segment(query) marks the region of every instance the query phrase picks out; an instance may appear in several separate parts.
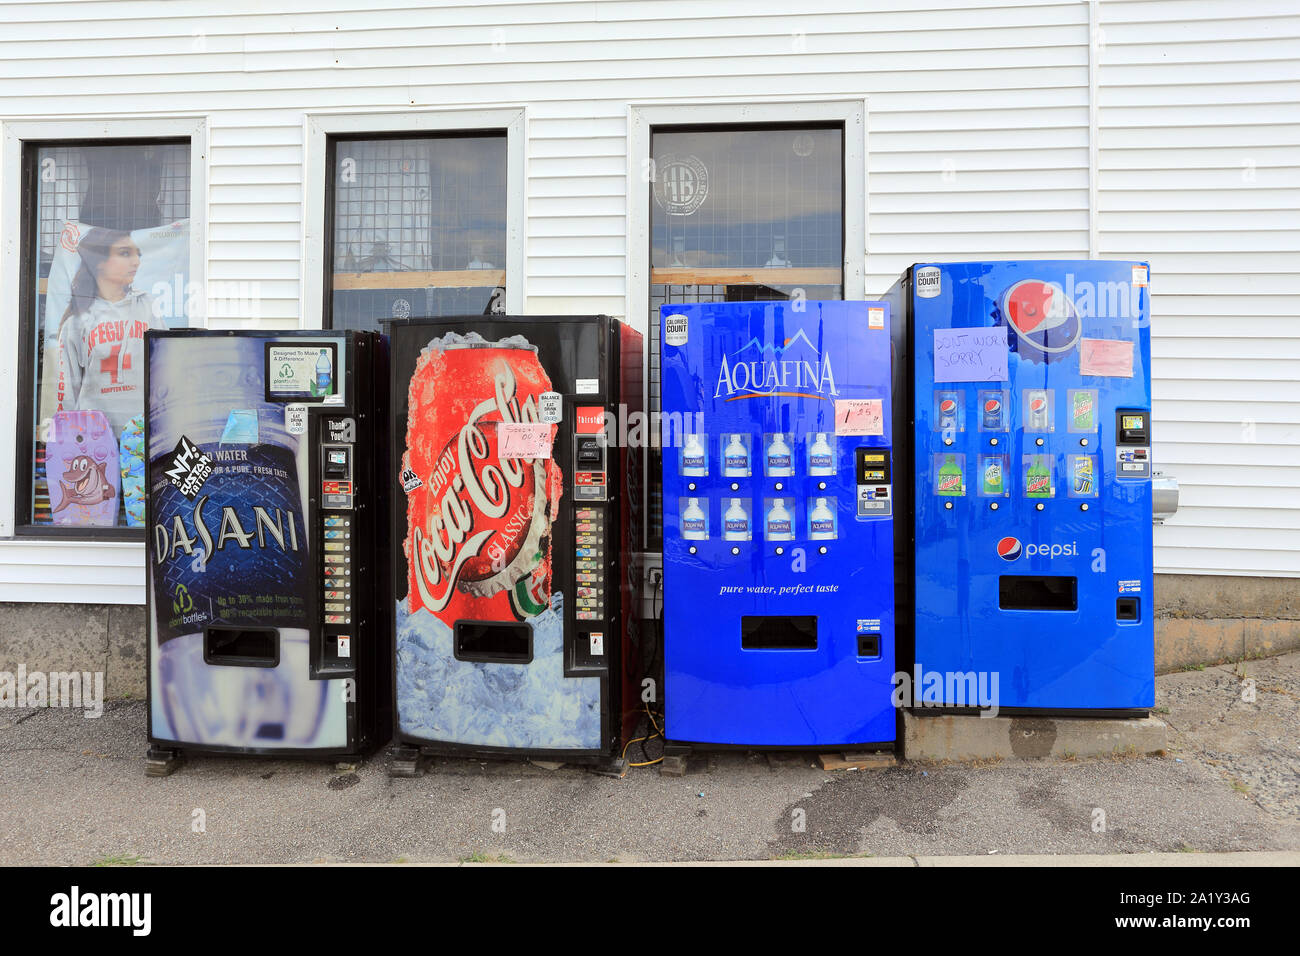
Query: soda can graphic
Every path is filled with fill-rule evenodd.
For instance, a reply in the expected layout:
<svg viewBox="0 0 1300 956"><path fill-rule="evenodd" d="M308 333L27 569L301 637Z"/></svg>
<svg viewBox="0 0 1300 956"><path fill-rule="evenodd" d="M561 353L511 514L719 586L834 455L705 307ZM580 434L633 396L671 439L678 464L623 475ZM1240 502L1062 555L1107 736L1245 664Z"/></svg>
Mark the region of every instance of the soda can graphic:
<svg viewBox="0 0 1300 956"><path fill-rule="evenodd" d="M1031 389L1026 391L1026 408L1027 414L1026 429L1032 431L1049 431L1051 424L1051 402L1049 390L1044 389Z"/></svg>
<svg viewBox="0 0 1300 956"><path fill-rule="evenodd" d="M953 391L942 391L937 394L937 412L936 421L937 429L941 431L959 430L961 400L960 393Z"/></svg>
<svg viewBox="0 0 1300 956"><path fill-rule="evenodd" d="M1096 428L1096 395L1094 391L1085 389L1072 390L1070 394L1071 420L1070 430L1074 432L1094 432Z"/></svg>
<svg viewBox="0 0 1300 956"><path fill-rule="evenodd" d="M499 457L497 427L506 422L539 422L538 399L553 387L535 348L520 336L492 343L453 332L431 341L419 357L408 386L409 414L402 468L426 477L423 485L407 493L407 530L404 548L408 570L408 612L426 609L450 628L459 620L526 620L550 608L552 571L551 526L557 518L564 477L554 458L532 460Z"/></svg>
<svg viewBox="0 0 1300 956"><path fill-rule="evenodd" d="M1072 492L1074 496L1085 497L1094 497L1094 465L1092 455L1075 455L1072 462Z"/></svg>
<svg viewBox="0 0 1300 956"><path fill-rule="evenodd" d="M1002 496L1004 492L1004 464L1001 456L995 455L985 457L982 470L982 495L987 496Z"/></svg>
<svg viewBox="0 0 1300 956"><path fill-rule="evenodd" d="M1003 427L1003 400L999 394L992 393L985 396L982 406L982 425L985 430L1000 431Z"/></svg>

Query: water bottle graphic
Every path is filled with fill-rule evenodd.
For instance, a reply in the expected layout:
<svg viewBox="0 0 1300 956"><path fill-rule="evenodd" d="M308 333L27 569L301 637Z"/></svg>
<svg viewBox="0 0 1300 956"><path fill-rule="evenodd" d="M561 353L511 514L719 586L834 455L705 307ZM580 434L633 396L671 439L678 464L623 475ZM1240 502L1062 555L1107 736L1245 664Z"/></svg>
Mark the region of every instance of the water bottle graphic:
<svg viewBox="0 0 1300 956"><path fill-rule="evenodd" d="M809 515L810 538L816 540L828 540L836 537L834 512L830 509L827 497L819 497L815 499L815 504Z"/></svg>
<svg viewBox="0 0 1300 956"><path fill-rule="evenodd" d="M332 394L332 366L329 349L321 348L315 367L315 376L312 392L313 396L322 396Z"/></svg>
<svg viewBox="0 0 1300 956"><path fill-rule="evenodd" d="M793 520L784 499L776 498L773 502L767 514L766 521L766 539L772 541L788 541L794 539L793 528Z"/></svg>
<svg viewBox="0 0 1300 956"><path fill-rule="evenodd" d="M693 433L686 436L685 441L681 454L681 474L687 476L706 476L708 472L707 465L707 452L698 434Z"/></svg>
<svg viewBox="0 0 1300 956"><path fill-rule="evenodd" d="M728 477L746 477L750 475L749 452L744 435L737 433L730 435L730 439L723 453L724 463L724 475Z"/></svg>
<svg viewBox="0 0 1300 956"><path fill-rule="evenodd" d="M809 474L815 476L826 476L834 474L834 452L828 440L827 433L822 432L814 434L814 439L809 448Z"/></svg>
<svg viewBox="0 0 1300 956"><path fill-rule="evenodd" d="M788 477L793 475L792 453L782 433L775 433L768 445L766 455L766 469L769 477Z"/></svg>
<svg viewBox="0 0 1300 956"><path fill-rule="evenodd" d="M707 515L700 506L698 498L693 497L686 500L686 507L681 510L681 530L682 538L686 540L707 540L708 536Z"/></svg>
<svg viewBox="0 0 1300 956"><path fill-rule="evenodd" d="M265 402L263 339L233 337L159 338L150 352L148 472L153 524L148 530L154 621L153 734L160 738L230 746L306 746L316 734L325 710L326 680L296 694L293 674L306 674L309 636L306 592L311 561L305 511L306 492L297 465L298 438L285 432L283 407ZM210 665L204 661L204 630L212 625L269 627L277 629L278 667L227 667Z"/></svg>
<svg viewBox="0 0 1300 956"><path fill-rule="evenodd" d="M743 505L742 499L732 497L730 501L730 505L724 516L724 539L734 541L749 541L751 537L749 522L749 516Z"/></svg>

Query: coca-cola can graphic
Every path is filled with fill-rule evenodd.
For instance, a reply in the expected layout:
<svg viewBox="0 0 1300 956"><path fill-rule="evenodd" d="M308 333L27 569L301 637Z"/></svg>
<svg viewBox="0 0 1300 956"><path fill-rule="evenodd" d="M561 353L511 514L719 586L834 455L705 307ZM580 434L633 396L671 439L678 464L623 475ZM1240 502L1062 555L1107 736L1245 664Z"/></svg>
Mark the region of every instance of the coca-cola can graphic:
<svg viewBox="0 0 1300 956"><path fill-rule="evenodd" d="M403 546L408 568L408 611L427 610L449 625L460 619L496 620L525 619L549 608L552 561L551 526L557 516L563 486L561 469L552 458L500 458L499 429L505 423L538 423L537 400L552 384L533 349L520 338L474 347L455 335L444 340L434 340L419 358L409 384L409 411L402 471L419 477L420 484L407 492L407 532Z"/></svg>
<svg viewBox="0 0 1300 956"><path fill-rule="evenodd" d="M566 674L566 598L557 583L569 579L573 556L557 550L557 535L572 543L560 522L565 476L554 454L559 430L577 425L540 422L539 397L555 390L547 361L558 370L572 344L555 331L529 327L538 344L517 333L493 339L430 322L393 327L394 388L406 383L406 419L395 422L401 494L405 499L405 521L396 522L406 569L396 577L396 702L399 737L422 747L554 751L595 750L601 746L601 679ZM532 458L502 457L506 434L517 426L545 430L537 436L548 453ZM555 574L556 561L567 561L564 575Z"/></svg>

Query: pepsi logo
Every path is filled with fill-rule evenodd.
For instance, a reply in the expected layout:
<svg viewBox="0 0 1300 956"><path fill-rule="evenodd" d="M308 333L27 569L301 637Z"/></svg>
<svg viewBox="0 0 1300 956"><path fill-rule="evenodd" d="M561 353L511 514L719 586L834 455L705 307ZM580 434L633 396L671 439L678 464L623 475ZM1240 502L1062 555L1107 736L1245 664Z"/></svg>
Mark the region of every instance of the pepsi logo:
<svg viewBox="0 0 1300 956"><path fill-rule="evenodd" d="M1082 328L1077 309L1060 284L1036 279L1027 279L1017 282L1004 292L999 304L1000 319L1015 333L1009 347L1020 355L1033 361L1055 361L1072 351L1078 343Z"/></svg>
<svg viewBox="0 0 1300 956"><path fill-rule="evenodd" d="M997 552L1000 557L1007 561L1014 561L1022 554L1022 545L1018 538L1009 536L1001 539L997 545Z"/></svg>
<svg viewBox="0 0 1300 956"><path fill-rule="evenodd" d="M940 404L940 409L942 413L949 414L956 410L956 402L951 399L944 399Z"/></svg>
<svg viewBox="0 0 1300 956"><path fill-rule="evenodd" d="M992 399L985 402L984 409L987 414L992 415L997 414L1001 408L1001 402L997 399Z"/></svg>

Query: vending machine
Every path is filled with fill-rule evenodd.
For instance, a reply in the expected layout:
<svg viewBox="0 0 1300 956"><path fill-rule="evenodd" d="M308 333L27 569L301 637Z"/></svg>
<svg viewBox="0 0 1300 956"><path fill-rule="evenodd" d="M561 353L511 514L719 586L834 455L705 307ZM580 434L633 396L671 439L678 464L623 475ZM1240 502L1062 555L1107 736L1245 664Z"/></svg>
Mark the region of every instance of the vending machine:
<svg viewBox="0 0 1300 956"><path fill-rule="evenodd" d="M1154 639L1149 271L1146 263L1123 261L1005 261L915 265L886 296L905 320L895 332L896 347L911 375L897 427L911 437L913 547L908 555L910 593L899 594L914 626L913 705L1057 713L1140 712L1154 706Z"/></svg>
<svg viewBox="0 0 1300 956"><path fill-rule="evenodd" d="M662 351L664 636L666 736L677 751L694 745L778 747L893 746L897 715L891 701L894 660L893 530L890 311L886 303L827 301L670 305L661 308Z"/></svg>
<svg viewBox="0 0 1300 956"><path fill-rule="evenodd" d="M395 500L389 546L393 577L396 718L392 774L415 775L421 754L519 755L572 762L605 763L616 759L625 716L639 708L639 634L629 554L640 533L640 506L627 492L646 430L640 410L642 339L632 328L606 317L473 317L401 320L388 326L392 353L392 460Z"/></svg>
<svg viewBox="0 0 1300 956"><path fill-rule="evenodd" d="M388 641L374 545L383 525L384 408L387 399L384 342L374 333L311 331L148 331L145 342L147 407L143 429L147 464L148 772L168 774L186 752L341 758L358 756L387 741L391 725Z"/></svg>

